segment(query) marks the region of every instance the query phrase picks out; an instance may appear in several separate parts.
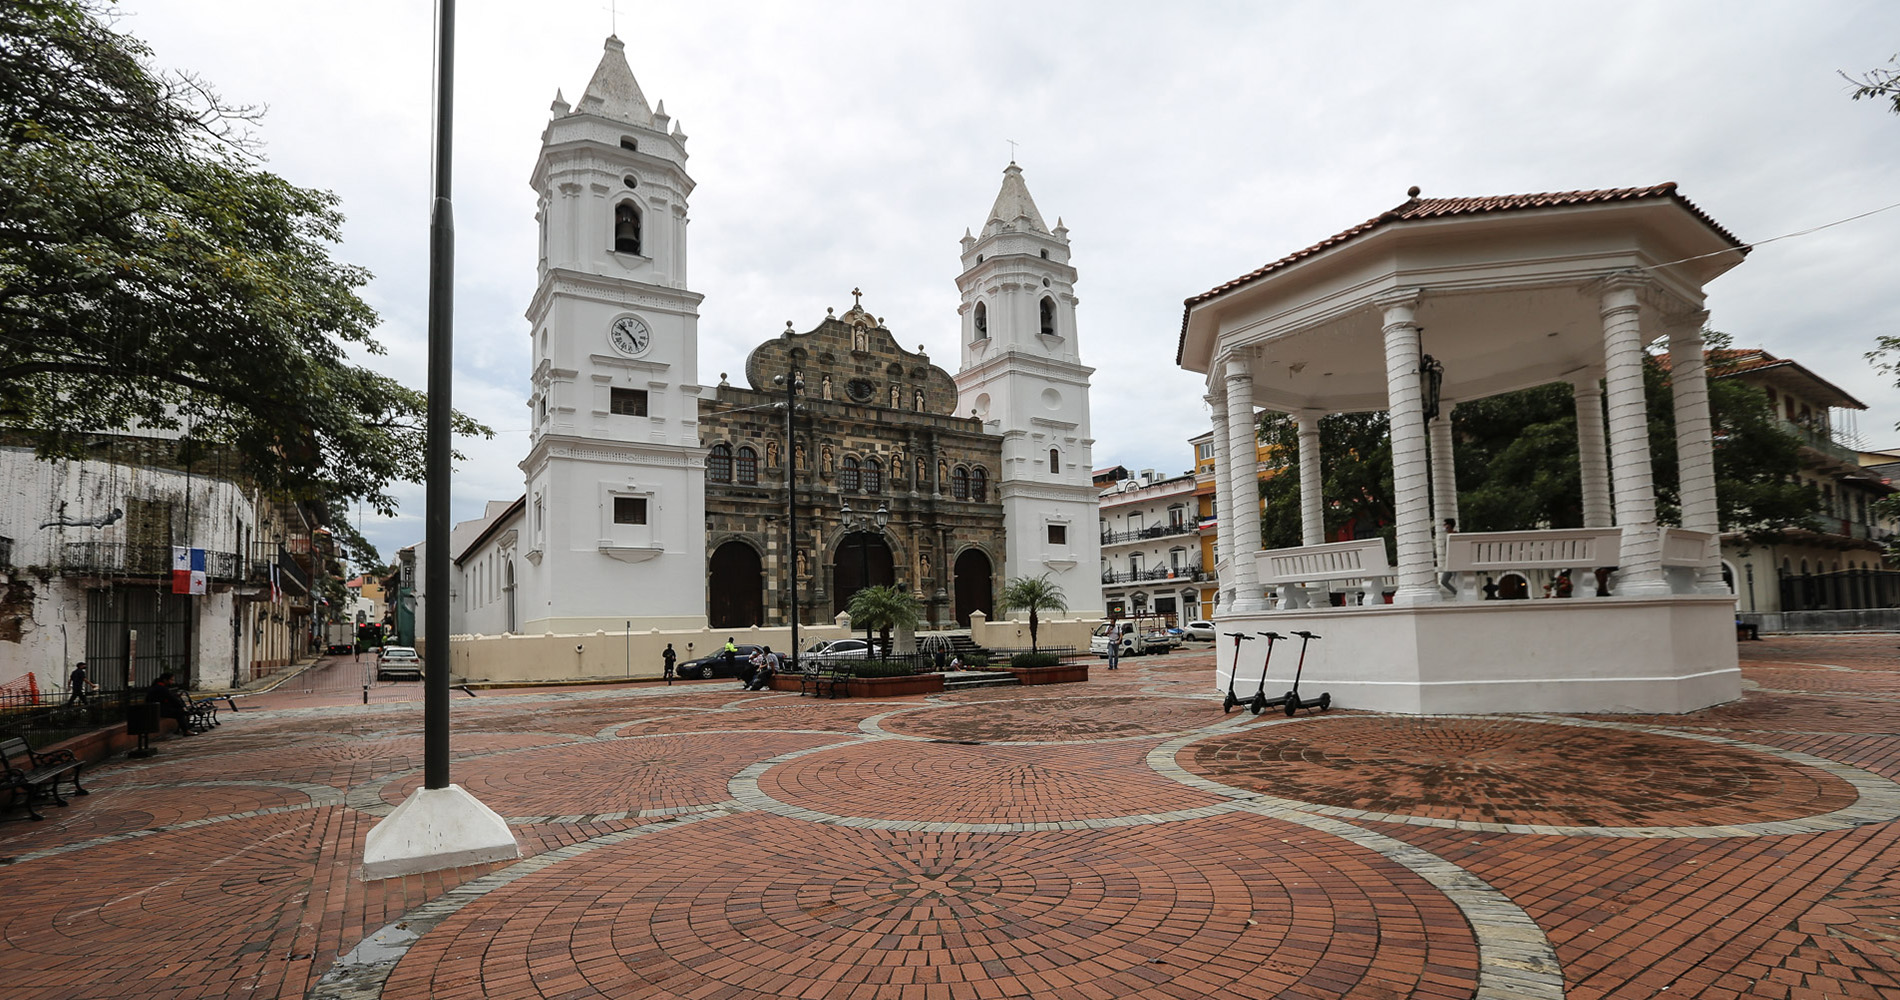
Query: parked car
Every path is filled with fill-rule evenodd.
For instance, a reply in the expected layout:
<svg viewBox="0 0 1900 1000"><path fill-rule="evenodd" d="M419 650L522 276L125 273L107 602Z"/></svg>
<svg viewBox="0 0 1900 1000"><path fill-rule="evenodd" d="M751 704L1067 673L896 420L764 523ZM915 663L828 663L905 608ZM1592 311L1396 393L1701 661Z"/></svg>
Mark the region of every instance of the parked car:
<svg viewBox="0 0 1900 1000"><path fill-rule="evenodd" d="M424 671L423 662L414 648L399 646L384 646L377 660L377 680L406 679L422 680Z"/></svg>
<svg viewBox="0 0 1900 1000"><path fill-rule="evenodd" d="M757 644L735 644L737 651L728 662L722 650L710 655L683 662L676 667L676 675L683 679L731 678L739 676L744 670L748 659L763 648Z"/></svg>
<svg viewBox="0 0 1900 1000"><path fill-rule="evenodd" d="M353 655L355 652L355 646L349 643L340 643L332 642L326 646L325 651L327 655L337 656L342 655Z"/></svg>
<svg viewBox="0 0 1900 1000"><path fill-rule="evenodd" d="M1212 641L1216 639L1217 629L1215 623L1208 621L1190 621L1183 626L1183 632L1186 638L1194 640Z"/></svg>
<svg viewBox="0 0 1900 1000"><path fill-rule="evenodd" d="M839 660L870 659L875 655L871 644L863 639L846 638L842 639L825 640L815 644L806 650L799 658L801 664L821 663Z"/></svg>

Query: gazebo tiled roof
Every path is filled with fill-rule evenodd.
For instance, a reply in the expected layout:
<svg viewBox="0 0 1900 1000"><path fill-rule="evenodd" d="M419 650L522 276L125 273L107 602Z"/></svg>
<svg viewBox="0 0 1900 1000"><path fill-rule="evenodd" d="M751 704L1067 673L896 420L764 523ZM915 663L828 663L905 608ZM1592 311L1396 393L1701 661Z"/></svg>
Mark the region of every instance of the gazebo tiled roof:
<svg viewBox="0 0 1900 1000"><path fill-rule="evenodd" d="M1543 209L1657 198L1671 199L1744 254L1750 248L1677 191L1676 182L1643 187L1452 198L1420 198L1415 195L1402 204L1350 228L1190 298L1186 299L1176 361L1179 365L1184 351L1189 317L1195 307L1274 272L1351 241L1389 223L1498 212Z"/></svg>

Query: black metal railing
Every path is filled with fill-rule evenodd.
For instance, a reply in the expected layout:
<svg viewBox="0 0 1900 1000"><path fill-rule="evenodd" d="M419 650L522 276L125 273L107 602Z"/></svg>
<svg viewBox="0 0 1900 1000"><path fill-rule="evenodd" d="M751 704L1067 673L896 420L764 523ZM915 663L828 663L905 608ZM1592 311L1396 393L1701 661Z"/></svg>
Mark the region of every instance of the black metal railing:
<svg viewBox="0 0 1900 1000"><path fill-rule="evenodd" d="M121 577L167 577L174 570L173 549L168 545L95 542L65 542L61 550L59 568L66 573ZM208 580L226 582L237 580L242 576L242 561L236 553L207 550L205 554L205 570Z"/></svg>
<svg viewBox="0 0 1900 1000"><path fill-rule="evenodd" d="M1143 528L1117 532L1103 532L1101 536L1101 544L1117 544L1125 542L1167 537L1195 533L1200 527L1195 521L1178 524L1157 525Z"/></svg>
<svg viewBox="0 0 1900 1000"><path fill-rule="evenodd" d="M1199 566L1182 568L1160 567L1135 571L1111 571L1102 573L1102 582L1106 584L1173 579L1193 582L1208 579L1208 574Z"/></svg>
<svg viewBox="0 0 1900 1000"><path fill-rule="evenodd" d="M1782 611L1847 610L1900 607L1900 571L1882 570L1849 570L1838 572L1805 575L1781 574L1779 582Z"/></svg>
<svg viewBox="0 0 1900 1000"><path fill-rule="evenodd" d="M0 537L0 569L8 569L12 568L13 548L13 539L6 537Z"/></svg>
<svg viewBox="0 0 1900 1000"><path fill-rule="evenodd" d="M253 542L251 546L248 563L248 578L252 583L269 584L272 562L277 566L279 586L285 591L307 594L310 588L310 575L284 546L271 542Z"/></svg>

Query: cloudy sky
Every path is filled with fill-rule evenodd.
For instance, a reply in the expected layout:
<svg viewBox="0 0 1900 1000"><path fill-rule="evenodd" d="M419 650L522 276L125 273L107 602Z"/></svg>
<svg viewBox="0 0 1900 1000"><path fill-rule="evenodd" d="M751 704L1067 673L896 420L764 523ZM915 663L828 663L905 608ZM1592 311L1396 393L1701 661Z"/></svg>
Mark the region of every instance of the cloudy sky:
<svg viewBox="0 0 1900 1000"><path fill-rule="evenodd" d="M1200 377L1172 366L1183 299L1399 204L1413 183L1434 197L1645 185L1668 180L1743 240L1763 241L1900 203L1900 117L1850 98L1840 70L1861 73L1900 52L1900 5L1889 2L1446 3L760 2L613 0L463 0L458 18L455 189L458 234L455 404L498 430L494 441L468 442L454 488L457 520L521 493L529 348L523 311L533 290L535 236L529 175L555 88L576 100L615 25L648 100L661 100L686 132L694 179L690 285L703 294L699 367L709 383L790 321L807 330L858 287L899 339L954 367L959 236L983 223L1013 141L1042 214L1071 227L1083 358L1093 366L1094 462L1178 473L1192 465L1185 439L1207 428ZM419 387L423 384L433 4L422 0L121 0L121 28L149 42L160 66L198 72L234 102L269 106L259 130L273 171L340 195L350 220L337 256L376 273L365 297L381 312L387 354L367 362ZM1713 324L1746 345L1793 357L1869 404L1857 427L1869 446L1900 446L1900 394L1862 358L1878 335L1900 333L1900 209L1763 246L1709 288ZM398 519L361 518L385 556L422 536L422 488L405 486Z"/></svg>

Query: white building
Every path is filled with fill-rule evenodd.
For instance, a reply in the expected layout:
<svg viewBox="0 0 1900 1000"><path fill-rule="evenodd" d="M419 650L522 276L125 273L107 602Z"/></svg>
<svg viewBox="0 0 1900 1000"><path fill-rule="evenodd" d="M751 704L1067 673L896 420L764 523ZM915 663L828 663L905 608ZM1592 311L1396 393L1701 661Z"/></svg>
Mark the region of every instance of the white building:
<svg viewBox="0 0 1900 1000"><path fill-rule="evenodd" d="M1100 493L1101 579L1107 614L1114 617L1148 614L1170 615L1177 623L1200 615L1200 582L1210 576L1203 570L1195 494L1197 482L1193 474L1170 478L1158 478L1152 470L1143 470L1140 477L1123 481Z"/></svg>
<svg viewBox="0 0 1900 1000"><path fill-rule="evenodd" d="M557 96L533 174L540 234L539 284L527 311L531 338L530 452L521 465L527 484L521 500L492 502L482 516L456 527L452 633L492 634L700 628L707 622L707 451L701 444L699 412L714 393L699 383L697 365L698 294L688 288L686 136L663 110L648 106L617 38L610 38L592 78L575 106ZM979 239L966 233L962 245L963 365L956 379L959 413L975 412L985 430L1004 438L996 491L1005 514L1004 578L1051 574L1078 618L1101 614L1095 488L1090 481L1089 369L1080 362L1067 229L1048 229L1012 162Z"/></svg>

